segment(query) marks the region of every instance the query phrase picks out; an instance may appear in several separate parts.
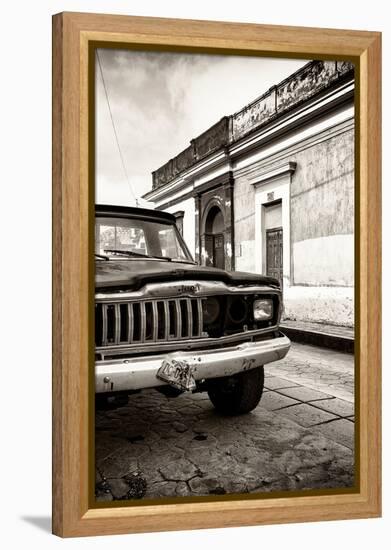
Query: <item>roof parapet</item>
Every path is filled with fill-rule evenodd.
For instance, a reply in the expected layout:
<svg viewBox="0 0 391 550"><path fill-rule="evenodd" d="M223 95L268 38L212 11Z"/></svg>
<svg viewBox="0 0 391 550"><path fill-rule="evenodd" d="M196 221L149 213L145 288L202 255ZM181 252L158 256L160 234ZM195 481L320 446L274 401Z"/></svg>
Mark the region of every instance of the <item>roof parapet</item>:
<svg viewBox="0 0 391 550"><path fill-rule="evenodd" d="M354 65L347 61L311 61L297 71L234 114L223 118L191 141L187 148L152 173L153 189L159 188L170 182L178 175L207 156L233 143L270 122L279 116L294 108L340 81L353 77Z"/></svg>

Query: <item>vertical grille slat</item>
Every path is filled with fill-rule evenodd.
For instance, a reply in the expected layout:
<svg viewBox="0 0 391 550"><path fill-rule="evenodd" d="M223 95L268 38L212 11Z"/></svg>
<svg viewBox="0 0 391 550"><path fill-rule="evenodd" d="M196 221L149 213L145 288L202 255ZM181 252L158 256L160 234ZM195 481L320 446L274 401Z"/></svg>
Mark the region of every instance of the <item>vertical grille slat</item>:
<svg viewBox="0 0 391 550"><path fill-rule="evenodd" d="M141 342L145 342L146 338L146 315L145 302L141 302L140 305L140 323L141 327L140 334L140 340Z"/></svg>
<svg viewBox="0 0 391 550"><path fill-rule="evenodd" d="M114 307L114 342L117 346L118 345L120 341L120 325L121 327L120 318L120 304L115 304Z"/></svg>
<svg viewBox="0 0 391 550"><path fill-rule="evenodd" d="M202 298L179 297L181 298L147 300L131 302L101 303L97 304L95 317L96 325L96 347L104 346L145 343L153 343L198 338L202 337L203 330Z"/></svg>
<svg viewBox="0 0 391 550"><path fill-rule="evenodd" d="M203 328L203 318L202 303L202 299L197 299L198 317L198 332L197 336L200 337L202 336Z"/></svg>
<svg viewBox="0 0 391 550"><path fill-rule="evenodd" d="M175 322L175 337L178 339L182 338L181 337L181 310L180 303L179 299L175 299L175 315L176 313Z"/></svg>
<svg viewBox="0 0 391 550"><path fill-rule="evenodd" d="M156 342L158 338L158 317L157 302L153 300L152 305L152 338L153 342Z"/></svg>
<svg viewBox="0 0 391 550"><path fill-rule="evenodd" d="M102 328L103 326L102 333L102 344L103 346L107 345L107 336L108 330L107 315L107 311L108 305L106 304L102 304Z"/></svg>
<svg viewBox="0 0 391 550"><path fill-rule="evenodd" d="M169 305L168 301L165 300L164 303L164 324L165 322L164 329L164 340L167 341L168 341L169 337L169 328L170 322L169 309Z"/></svg>
<svg viewBox="0 0 391 550"><path fill-rule="evenodd" d="M128 326L127 341L128 343L132 343L133 337L133 327L134 323L133 308L133 304L128 302L127 306Z"/></svg>
<svg viewBox="0 0 391 550"><path fill-rule="evenodd" d="M187 308L188 326L187 337L190 338L193 336L193 316L191 299L187 299L186 302Z"/></svg>

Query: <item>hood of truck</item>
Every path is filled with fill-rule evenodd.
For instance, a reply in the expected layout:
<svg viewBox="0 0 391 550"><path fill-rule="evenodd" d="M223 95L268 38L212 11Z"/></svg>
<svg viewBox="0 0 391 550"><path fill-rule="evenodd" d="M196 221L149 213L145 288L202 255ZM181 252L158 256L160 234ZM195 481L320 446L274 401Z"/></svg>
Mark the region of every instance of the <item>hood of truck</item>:
<svg viewBox="0 0 391 550"><path fill-rule="evenodd" d="M151 283L184 280L209 280L220 281L230 285L265 285L280 288L277 279L256 274L243 272L228 272L222 269L179 262L136 259L128 260L96 260L95 265L95 285L97 291L107 291L116 289L127 290L138 290L147 283Z"/></svg>

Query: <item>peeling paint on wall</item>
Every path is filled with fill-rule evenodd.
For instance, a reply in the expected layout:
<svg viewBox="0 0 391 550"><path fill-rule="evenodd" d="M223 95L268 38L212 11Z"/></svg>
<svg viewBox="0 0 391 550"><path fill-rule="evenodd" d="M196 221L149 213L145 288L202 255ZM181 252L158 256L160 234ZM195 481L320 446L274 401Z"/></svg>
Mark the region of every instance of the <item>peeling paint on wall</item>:
<svg viewBox="0 0 391 550"><path fill-rule="evenodd" d="M190 145L176 156L152 173L152 188L156 189L170 182L179 174L214 152L223 149L249 133L268 123L272 120L322 91L327 89L336 82L352 77L354 68L350 62L322 61L311 61L300 69L234 114L224 117L200 135L191 140Z"/></svg>
<svg viewBox="0 0 391 550"><path fill-rule="evenodd" d="M305 287L297 285L284 289L284 312L282 318L291 320L302 321L316 322L334 325L350 327L354 327L354 289L351 287Z"/></svg>
<svg viewBox="0 0 391 550"><path fill-rule="evenodd" d="M275 87L263 95L263 96L247 106L233 117L233 140L237 139L248 132L256 126L258 126L276 114L276 89Z"/></svg>
<svg viewBox="0 0 391 550"><path fill-rule="evenodd" d="M283 226L284 241L284 289L285 317L292 320L318 322L352 327L354 323L354 132L352 88L353 66L349 62L313 61L230 117L225 117L201 135L192 140L189 147L154 173L154 188L162 186L192 165L195 172L198 161L216 151L228 153L224 160L229 163L229 178L215 184L212 177L202 163L202 192L174 208L185 210L184 235L202 264L208 261L205 245L205 220L198 217L208 210L209 201L214 199L226 216L225 243L226 268L249 272L264 269L266 261L264 239L266 226L265 203L281 199L283 215L279 224ZM320 99L319 112L300 110L307 118L299 119L297 127L269 142L263 141L259 129L278 117L317 95ZM231 145L251 133L251 148L229 159ZM335 105L331 89L343 91L340 107ZM295 165L295 170L282 172L277 171L285 163ZM211 157L211 162L221 162L221 156ZM318 105L316 98L311 106ZM200 180L193 185L200 186Z"/></svg>
<svg viewBox="0 0 391 550"><path fill-rule="evenodd" d="M278 86L277 91L277 108L280 112L291 107L297 103L313 96L321 89L328 87L332 82L338 78L337 66L335 61L318 61L303 68L298 74L297 78L289 78Z"/></svg>
<svg viewBox="0 0 391 550"><path fill-rule="evenodd" d="M235 263L236 269L240 271L251 272L255 272L254 256L255 254L255 244L254 240L249 240L245 241L237 241L234 249L241 253L240 255L236 255Z"/></svg>
<svg viewBox="0 0 391 550"><path fill-rule="evenodd" d="M354 282L354 238L352 234L350 235L333 235L310 239L294 243L293 248L293 255L294 277L295 284L305 284L315 286L323 285L338 286L353 286Z"/></svg>
<svg viewBox="0 0 391 550"><path fill-rule="evenodd" d="M337 234L353 234L354 218L354 131L350 130L304 150L291 158L297 163L296 170L292 178L291 194L292 243L308 239Z"/></svg>

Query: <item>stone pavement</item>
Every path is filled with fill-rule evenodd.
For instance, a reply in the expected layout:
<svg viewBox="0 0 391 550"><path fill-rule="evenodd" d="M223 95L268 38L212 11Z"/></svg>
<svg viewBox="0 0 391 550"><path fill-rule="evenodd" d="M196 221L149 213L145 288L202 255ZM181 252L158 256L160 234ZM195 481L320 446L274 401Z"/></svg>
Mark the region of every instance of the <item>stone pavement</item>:
<svg viewBox="0 0 391 550"><path fill-rule="evenodd" d="M258 407L251 414L235 417L224 417L216 413L206 394L185 394L170 400L153 389L131 396L127 406L111 411L98 411L96 417L96 500L131 499L237 493L249 493L322 488L348 487L353 484L354 412L353 396L354 380L353 355L293 343L288 355L284 360L265 366L265 387L264 394Z"/></svg>

